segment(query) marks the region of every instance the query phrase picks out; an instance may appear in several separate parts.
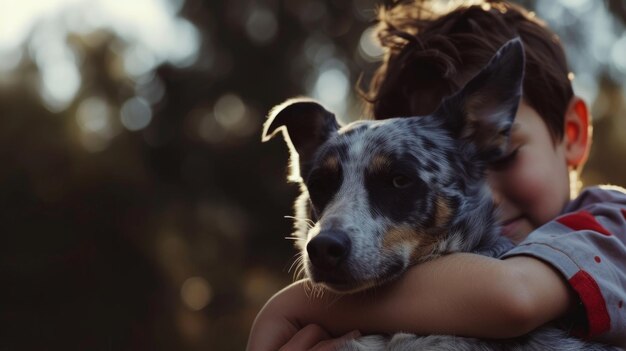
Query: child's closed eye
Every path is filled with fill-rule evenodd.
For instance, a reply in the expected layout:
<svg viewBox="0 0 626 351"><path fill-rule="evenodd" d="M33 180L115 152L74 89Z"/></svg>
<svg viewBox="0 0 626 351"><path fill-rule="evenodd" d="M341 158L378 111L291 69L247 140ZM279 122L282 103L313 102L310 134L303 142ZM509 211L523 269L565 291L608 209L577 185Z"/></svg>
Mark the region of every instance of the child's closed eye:
<svg viewBox="0 0 626 351"><path fill-rule="evenodd" d="M506 169L512 165L513 165L517 158L520 147L518 147L504 156L493 162L489 164L489 169L493 171L501 171Z"/></svg>

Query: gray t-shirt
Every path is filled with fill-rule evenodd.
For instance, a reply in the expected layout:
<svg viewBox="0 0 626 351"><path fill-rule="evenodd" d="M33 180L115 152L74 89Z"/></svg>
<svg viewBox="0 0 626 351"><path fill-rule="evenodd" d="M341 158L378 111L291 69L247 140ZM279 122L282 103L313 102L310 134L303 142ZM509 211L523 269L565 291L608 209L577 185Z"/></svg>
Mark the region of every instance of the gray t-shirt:
<svg viewBox="0 0 626 351"><path fill-rule="evenodd" d="M560 216L535 230L520 244L500 257L504 258L517 255L526 255L535 257L549 264L562 274L580 299L580 307L585 317L574 323L571 330L572 334L581 337L620 346L626 348L626 269L626 190L618 187L601 186L587 188L574 200L567 205Z"/></svg>

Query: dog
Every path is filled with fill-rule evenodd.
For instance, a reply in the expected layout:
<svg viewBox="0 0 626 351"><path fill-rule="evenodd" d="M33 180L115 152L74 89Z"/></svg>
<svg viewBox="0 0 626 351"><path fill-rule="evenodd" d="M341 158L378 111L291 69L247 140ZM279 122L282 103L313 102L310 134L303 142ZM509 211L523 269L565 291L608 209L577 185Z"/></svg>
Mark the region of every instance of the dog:
<svg viewBox="0 0 626 351"><path fill-rule="evenodd" d="M351 293L382 285L397 278L411 266L453 252L472 252L496 258L514 245L499 234L495 206L485 175L489 165L505 156L510 133L521 97L524 66L524 53L521 40L517 37L501 47L486 66L458 92L444 99L434 113L424 116L394 118L383 120L361 120L341 127L334 115L317 102L305 98L289 100L271 110L263 132L263 142L282 132L290 150L290 179L301 184L301 193L295 204L295 229L296 245L301 252L306 275L315 285L341 293ZM387 337L380 335L362 337L346 344L344 350L423 350L610 350L614 348L569 337L566 332L554 327L543 327L523 337L504 340L483 340L442 335L422 336L400 333Z"/></svg>

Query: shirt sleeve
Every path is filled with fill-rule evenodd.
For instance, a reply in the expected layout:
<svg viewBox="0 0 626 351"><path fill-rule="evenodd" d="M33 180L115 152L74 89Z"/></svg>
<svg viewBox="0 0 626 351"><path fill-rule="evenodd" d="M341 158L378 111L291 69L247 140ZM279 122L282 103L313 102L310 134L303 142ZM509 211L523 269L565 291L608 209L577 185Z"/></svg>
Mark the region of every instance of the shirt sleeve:
<svg viewBox="0 0 626 351"><path fill-rule="evenodd" d="M626 207L615 204L598 203L561 216L534 231L522 243L505 254L502 258L518 255L532 256L548 263L561 273L577 294L584 309L586 317L580 325L575 325L571 333L576 336L621 346L626 346L626 308L623 304L626 300Z"/></svg>

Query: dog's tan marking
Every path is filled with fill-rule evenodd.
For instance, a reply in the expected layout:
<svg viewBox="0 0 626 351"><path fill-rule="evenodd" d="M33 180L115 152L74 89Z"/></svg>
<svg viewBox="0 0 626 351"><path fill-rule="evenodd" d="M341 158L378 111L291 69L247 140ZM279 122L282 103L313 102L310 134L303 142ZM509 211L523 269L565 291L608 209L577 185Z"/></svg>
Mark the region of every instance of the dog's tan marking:
<svg viewBox="0 0 626 351"><path fill-rule="evenodd" d="M414 248L411 254L410 259L410 263L414 264L427 261L431 259L435 258L434 253L439 241L437 236L424 235L422 240L419 245Z"/></svg>
<svg viewBox="0 0 626 351"><path fill-rule="evenodd" d="M443 197L439 197L436 201L435 222L435 227L441 228L447 225L452 215L452 211L447 201Z"/></svg>
<svg viewBox="0 0 626 351"><path fill-rule="evenodd" d="M329 170L335 172L339 171L339 168L340 162L338 157L334 155L330 156L328 156L322 163L322 168L328 169Z"/></svg>
<svg viewBox="0 0 626 351"><path fill-rule="evenodd" d="M406 247L410 247L411 253L409 259L411 263L415 263L422 262L430 258L438 241L436 237L426 234L408 226L398 226L387 231L384 238L382 248L383 252L392 252Z"/></svg>
<svg viewBox="0 0 626 351"><path fill-rule="evenodd" d="M383 170L387 168L391 165L391 160L386 156L381 154L377 154L372 157L372 158L370 162L369 169L373 171L378 171Z"/></svg>
<svg viewBox="0 0 626 351"><path fill-rule="evenodd" d="M384 236L383 244L382 246L384 251L392 251L400 246L407 245L411 245L414 247L420 244L422 235L412 228L405 226L399 226L390 229Z"/></svg>

